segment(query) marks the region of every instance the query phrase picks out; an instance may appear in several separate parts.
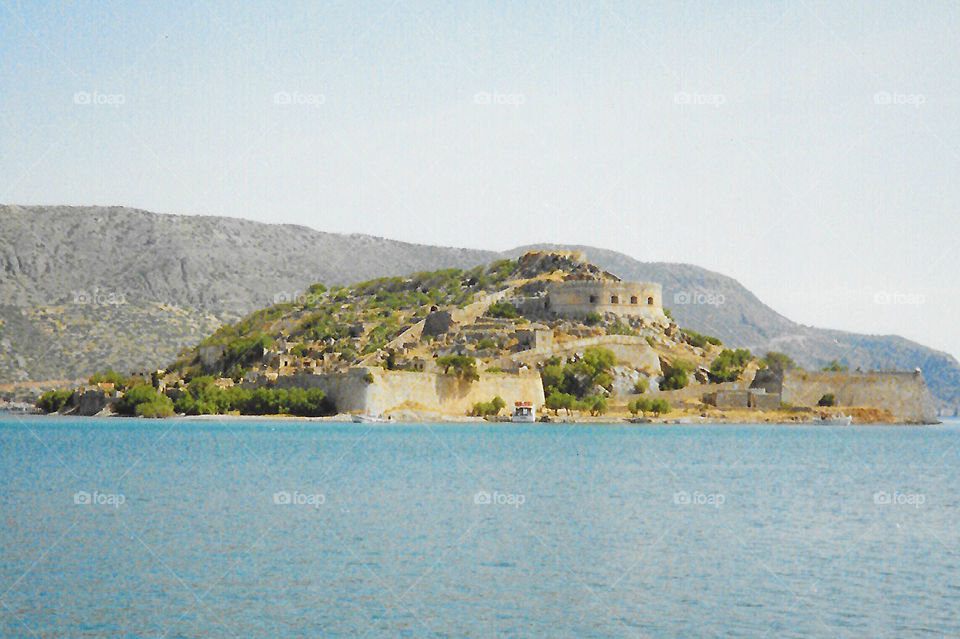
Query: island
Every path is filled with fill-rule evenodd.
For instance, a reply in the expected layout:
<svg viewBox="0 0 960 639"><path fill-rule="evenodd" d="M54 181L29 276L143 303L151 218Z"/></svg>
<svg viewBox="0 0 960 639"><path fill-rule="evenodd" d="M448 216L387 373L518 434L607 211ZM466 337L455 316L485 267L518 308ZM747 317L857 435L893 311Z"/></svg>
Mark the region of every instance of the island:
<svg viewBox="0 0 960 639"><path fill-rule="evenodd" d="M921 371L851 371L837 363L817 372L802 369L783 353L769 352L757 357L747 349L725 347L719 339L677 326L663 301L659 282L627 282L587 261L582 252L530 251L515 260L505 259L468 270L450 269L377 279L342 288L315 284L294 299L284 300L222 327L161 370L94 373L82 387L50 389L36 403L44 413L157 417L180 415L285 415L365 421L460 421L472 419L530 421L708 422L936 423L936 411Z"/></svg>

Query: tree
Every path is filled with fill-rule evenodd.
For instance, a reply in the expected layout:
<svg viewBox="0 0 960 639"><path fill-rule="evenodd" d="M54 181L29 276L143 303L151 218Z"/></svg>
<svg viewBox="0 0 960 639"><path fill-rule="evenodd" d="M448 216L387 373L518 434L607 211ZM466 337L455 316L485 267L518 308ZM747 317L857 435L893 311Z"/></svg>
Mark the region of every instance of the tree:
<svg viewBox="0 0 960 639"><path fill-rule="evenodd" d="M449 374L451 368L458 377L467 381L474 381L479 380L479 374L476 365L476 361L473 357L462 355L448 355L437 359L436 362L439 367L443 369L445 374Z"/></svg>
<svg viewBox="0 0 960 639"><path fill-rule="evenodd" d="M818 402L818 406L827 407L831 407L836 405L835 397L833 393L826 393L820 398Z"/></svg>
<svg viewBox="0 0 960 639"><path fill-rule="evenodd" d="M648 390L649 386L649 379L646 377L640 377L634 384L633 389L634 393L639 394L643 394Z"/></svg>
<svg viewBox="0 0 960 639"><path fill-rule="evenodd" d="M506 402L503 398L499 396L495 396L491 402L491 404L494 410L494 414L498 414L506 406Z"/></svg>
<svg viewBox="0 0 960 639"><path fill-rule="evenodd" d="M785 371L796 368L796 364L790 356L780 352L768 351L760 362L765 365L774 372L781 374Z"/></svg>
<svg viewBox="0 0 960 639"><path fill-rule="evenodd" d="M850 369L848 365L844 364L837 360L833 360L833 361L822 369L823 371L834 372L846 372Z"/></svg>
<svg viewBox="0 0 960 639"><path fill-rule="evenodd" d="M582 401L581 405L583 409L589 411L594 416L604 415L608 409L608 403L606 398L602 396L588 396Z"/></svg>

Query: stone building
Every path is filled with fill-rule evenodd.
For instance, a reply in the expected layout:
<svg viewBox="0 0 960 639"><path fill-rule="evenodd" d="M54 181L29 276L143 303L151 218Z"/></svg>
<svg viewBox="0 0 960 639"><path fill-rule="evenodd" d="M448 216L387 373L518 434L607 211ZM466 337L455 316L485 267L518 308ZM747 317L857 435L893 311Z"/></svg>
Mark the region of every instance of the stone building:
<svg viewBox="0 0 960 639"><path fill-rule="evenodd" d="M625 282L598 280L574 280L562 282L553 282L547 288L545 309L560 317L582 318L591 313L611 313L623 316L633 316L662 321L666 320L662 306L662 286L656 283L638 282Z"/></svg>
<svg viewBox="0 0 960 639"><path fill-rule="evenodd" d="M780 395L768 393L763 388L752 388L748 389L732 389L718 390L704 395L702 399L706 403L721 408L746 408L764 410L777 410L780 406Z"/></svg>

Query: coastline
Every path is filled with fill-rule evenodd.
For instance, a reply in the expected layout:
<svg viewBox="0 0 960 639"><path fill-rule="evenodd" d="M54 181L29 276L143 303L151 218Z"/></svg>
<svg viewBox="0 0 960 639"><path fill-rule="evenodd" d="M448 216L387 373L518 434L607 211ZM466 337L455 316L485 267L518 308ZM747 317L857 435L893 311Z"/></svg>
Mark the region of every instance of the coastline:
<svg viewBox="0 0 960 639"><path fill-rule="evenodd" d="M757 411L752 414L736 411L726 415L675 414L644 418L639 416L612 414L601 416L566 415L550 416L550 422L535 422L529 425L569 424L622 426L689 425L735 425L750 424L780 426L805 426L828 425L811 418L787 417L781 412L767 414ZM116 418L158 421L209 422L302 422L354 424L353 415L348 413L326 416L300 416L284 414L267 415L217 414L191 415L177 415L161 418L132 417L106 413L89 416L66 413L28 413L16 411L0 411L0 415L81 418ZM394 416L394 421L365 425L376 426L410 424L476 424L509 425L514 423L506 416L493 419L471 416L460 416L425 413L405 412ZM850 426L921 426L943 424L943 420L927 423L877 419L859 421L855 419Z"/></svg>

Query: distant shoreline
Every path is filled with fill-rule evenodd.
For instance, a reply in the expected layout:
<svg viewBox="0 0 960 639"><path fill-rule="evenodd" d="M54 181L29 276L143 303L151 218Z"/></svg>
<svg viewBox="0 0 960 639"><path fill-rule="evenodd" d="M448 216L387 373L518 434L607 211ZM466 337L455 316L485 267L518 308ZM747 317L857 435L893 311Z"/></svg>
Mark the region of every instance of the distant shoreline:
<svg viewBox="0 0 960 639"><path fill-rule="evenodd" d="M787 420L771 418L762 418L758 415L751 419L739 415L721 419L697 416L651 417L642 423L623 416L603 417L564 416L552 417L550 422L535 422L529 425L571 424L584 425L634 426L639 427L658 425L741 425L750 424L780 426L830 426L814 420ZM351 414L340 414L331 416L261 415L222 414L182 415L160 418L149 418L115 415L95 415L91 416L64 414L29 413L18 411L0 411L0 418L6 415L90 419L125 419L162 422L171 421L196 422L249 422L266 421L332 423L355 424ZM371 426L419 424L474 424L513 425L509 419L498 419L490 420L479 417L464 416L410 415L397 416L392 422L363 424L357 422L358 426L366 425ZM849 426L923 426L943 424L942 420L932 423L878 421L854 422Z"/></svg>

